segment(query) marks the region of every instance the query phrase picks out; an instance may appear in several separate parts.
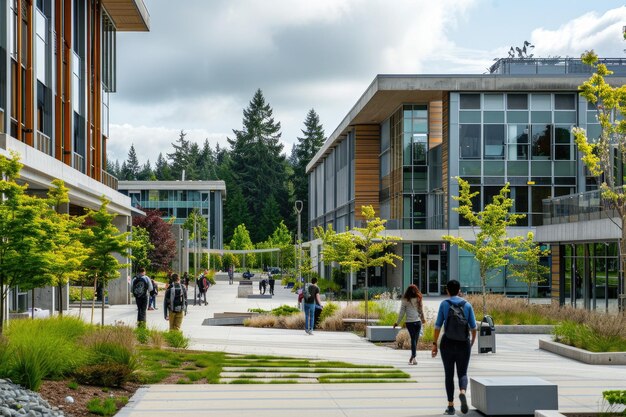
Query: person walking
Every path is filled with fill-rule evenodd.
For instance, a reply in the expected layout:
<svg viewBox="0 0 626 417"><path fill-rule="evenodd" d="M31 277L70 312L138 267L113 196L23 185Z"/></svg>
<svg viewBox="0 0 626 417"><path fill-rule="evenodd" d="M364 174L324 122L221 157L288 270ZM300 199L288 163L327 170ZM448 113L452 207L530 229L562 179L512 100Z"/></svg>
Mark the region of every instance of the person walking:
<svg viewBox="0 0 626 417"><path fill-rule="evenodd" d="M198 296L199 302L200 304L204 303L204 305L208 305L207 301L206 296L209 286L208 280L206 276L207 271L204 271L198 278L196 284L197 284L198 292Z"/></svg>
<svg viewBox="0 0 626 417"><path fill-rule="evenodd" d="M303 298L305 317L305 332L310 335L313 335L314 323L316 304L321 306L320 291L319 287L316 284L318 280L315 276L308 285L308 283L304 285L303 293L304 297Z"/></svg>
<svg viewBox="0 0 626 417"><path fill-rule="evenodd" d="M185 287L188 290L190 279L188 273L189 272L184 272L182 277L181 282Z"/></svg>
<svg viewBox="0 0 626 417"><path fill-rule="evenodd" d="M151 280L145 273L145 268L141 267L131 283L131 290L135 299L138 311L137 318L137 327L145 327L146 323L146 316L148 304L148 294L153 290Z"/></svg>
<svg viewBox="0 0 626 417"><path fill-rule="evenodd" d="M270 295L274 295L274 291L275 281L274 277L271 271L268 272L268 277L269 289Z"/></svg>
<svg viewBox="0 0 626 417"><path fill-rule="evenodd" d="M181 284L179 274L172 274L173 282L165 292L164 305L164 316L167 321L169 318L169 331L173 330L180 331L184 315L187 313L187 291L185 286Z"/></svg>
<svg viewBox="0 0 626 417"><path fill-rule="evenodd" d="M155 281L151 278L150 280L152 285L153 290L149 292L149 297L148 310L154 310L158 309L156 306L156 297L158 294L158 287Z"/></svg>
<svg viewBox="0 0 626 417"><path fill-rule="evenodd" d="M228 269L229 286L233 284L234 274L233 266L231 265Z"/></svg>
<svg viewBox="0 0 626 417"><path fill-rule="evenodd" d="M407 288L402 298L401 306L396 323L393 324L394 330L406 315L405 326L410 336L411 342L411 356L409 360L409 365L417 365L416 354L417 344L422 325L425 321L424 311L423 313L422 294L416 285L412 284L407 287Z"/></svg>
<svg viewBox="0 0 626 417"><path fill-rule="evenodd" d="M455 415L454 400L454 371L455 365L459 383L461 410L465 415L468 411L466 392L468 382L467 371L470 359L471 349L475 342L477 325L473 308L470 303L459 296L460 284L458 280L450 280L447 284L446 288L449 298L441 302L439 308L435 324L433 348L431 353L433 358L437 356L438 348L437 343L442 327L445 329L440 343L441 357L443 363L445 376L445 383L448 405L443 414Z"/></svg>

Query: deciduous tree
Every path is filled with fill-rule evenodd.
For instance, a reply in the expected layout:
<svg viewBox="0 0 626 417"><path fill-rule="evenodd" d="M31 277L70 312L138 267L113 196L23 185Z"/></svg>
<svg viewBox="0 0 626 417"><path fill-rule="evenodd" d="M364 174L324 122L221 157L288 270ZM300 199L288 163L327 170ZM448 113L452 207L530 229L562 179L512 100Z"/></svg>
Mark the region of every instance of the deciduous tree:
<svg viewBox="0 0 626 417"><path fill-rule="evenodd" d="M170 224L164 221L161 217L161 213L157 210L145 210L146 217L133 217L133 226L143 228L147 230L150 238L150 241L154 248L148 251L148 257L150 260L150 269L157 271L165 271L169 270L172 261L176 255L176 242L173 235Z"/></svg>
<svg viewBox="0 0 626 417"><path fill-rule="evenodd" d="M534 233L528 232L526 238L520 240L512 254L513 258L519 262L509 264L510 275L527 284L527 301L530 305L531 290L532 286L547 281L547 277L550 272L550 268L540 263L542 257L548 256L548 250L542 250L540 246L534 240Z"/></svg>

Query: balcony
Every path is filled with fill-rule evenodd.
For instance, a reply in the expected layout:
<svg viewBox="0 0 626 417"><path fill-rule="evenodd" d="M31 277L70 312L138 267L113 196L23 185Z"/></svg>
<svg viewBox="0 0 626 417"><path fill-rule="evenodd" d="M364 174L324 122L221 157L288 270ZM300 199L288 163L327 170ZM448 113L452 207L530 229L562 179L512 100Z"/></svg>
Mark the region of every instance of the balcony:
<svg viewBox="0 0 626 417"><path fill-rule="evenodd" d="M75 152L72 152L72 167L82 173L84 173L85 165L84 157Z"/></svg>
<svg viewBox="0 0 626 417"><path fill-rule="evenodd" d="M543 199L543 224L548 225L568 223L609 218L618 217L617 212L612 208L610 203L602 198L602 192L598 190L588 192L575 194L549 199Z"/></svg>
<svg viewBox="0 0 626 417"><path fill-rule="evenodd" d="M51 138L40 131L37 131L34 140L34 147L38 150L48 155L53 156L52 151L52 142Z"/></svg>
<svg viewBox="0 0 626 417"><path fill-rule="evenodd" d="M593 74L594 68L583 63L581 59L577 58L558 58L503 58L498 60L490 67L489 72L492 74L517 75L574 74ZM605 64L609 70L614 72L613 76L626 76L626 59L620 58L607 58L603 59L599 59L598 63Z"/></svg>
<svg viewBox="0 0 626 417"><path fill-rule="evenodd" d="M118 190L118 179L114 176L109 173L105 170L101 170L101 182L107 186L115 190Z"/></svg>

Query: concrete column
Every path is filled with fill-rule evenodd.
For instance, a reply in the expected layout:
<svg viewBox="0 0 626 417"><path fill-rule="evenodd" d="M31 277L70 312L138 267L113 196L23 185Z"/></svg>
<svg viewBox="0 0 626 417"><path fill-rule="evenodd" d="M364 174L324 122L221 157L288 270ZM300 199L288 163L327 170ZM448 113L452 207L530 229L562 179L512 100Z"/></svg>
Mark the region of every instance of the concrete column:
<svg viewBox="0 0 626 417"><path fill-rule="evenodd" d="M172 262L172 271L182 276L183 268L182 256L183 252L182 235L182 230L181 225L172 224L171 229L172 233L176 242L176 255Z"/></svg>
<svg viewBox="0 0 626 417"><path fill-rule="evenodd" d="M387 287L391 288L394 287L398 287L402 292L403 284L403 263L405 260L400 261L396 261L396 267L390 266L392 265L387 266L387 271L388 275L387 280ZM393 247L393 251L397 256L403 257L403 247L401 243Z"/></svg>
<svg viewBox="0 0 626 417"><path fill-rule="evenodd" d="M120 269L120 277L114 280L109 281L107 288L108 292L108 301L110 305L124 305L130 303L130 285L131 275L130 266ZM132 220L131 216L117 215L113 221L113 224L117 227L120 232L125 232L129 230L132 224ZM122 263L130 264L130 258L116 254L113 255Z"/></svg>

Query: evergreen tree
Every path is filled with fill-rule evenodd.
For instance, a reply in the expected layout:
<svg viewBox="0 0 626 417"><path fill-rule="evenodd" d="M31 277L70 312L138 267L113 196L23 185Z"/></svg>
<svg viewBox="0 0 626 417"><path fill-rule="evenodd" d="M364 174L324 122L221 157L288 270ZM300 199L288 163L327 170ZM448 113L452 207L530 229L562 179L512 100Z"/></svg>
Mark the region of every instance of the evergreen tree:
<svg viewBox="0 0 626 417"><path fill-rule="evenodd" d="M229 195L225 202L223 226L224 226L224 241L226 242L230 241L237 226L241 224L252 224L251 219L247 209L247 204L240 189L236 184L229 187L227 181L227 188Z"/></svg>
<svg viewBox="0 0 626 417"><path fill-rule="evenodd" d="M231 149L230 155L231 159L230 170L234 181L240 187L247 204L247 211L252 218L259 219L261 214L262 202L271 196L275 199L281 212L281 217L287 217L290 213L286 169L286 160L282 152L283 146L280 142L280 122L276 122L273 117L273 110L265 100L260 88L254 95L247 108L243 112L243 126L241 130L232 130L235 135L234 139L228 139ZM250 225L250 234L254 241L260 241L266 238L256 222Z"/></svg>
<svg viewBox="0 0 626 417"><path fill-rule="evenodd" d="M133 144L132 143L128 155L128 159L123 163L120 175L120 179L125 180L129 180L133 181L138 179L140 168L140 164Z"/></svg>
<svg viewBox="0 0 626 417"><path fill-rule="evenodd" d="M160 152L155 165L154 173L157 181L166 181L172 179L171 175L171 171L167 161Z"/></svg>
<svg viewBox="0 0 626 417"><path fill-rule="evenodd" d="M276 227L282 222L280 217L279 208L276 201L271 194L263 203L263 205L260 218L258 220L258 226L259 234L264 235L268 239Z"/></svg>
<svg viewBox="0 0 626 417"><path fill-rule="evenodd" d="M298 137L298 143L294 145L290 159L293 167L292 183L294 188L294 199L303 201L302 219L304 225L309 221L308 204L309 197L308 192L308 178L306 174L306 166L323 145L325 138L323 127L320 123L319 117L313 108L308 113L304 123L305 128L302 129L303 137ZM303 240L308 240L308 236L307 227L303 227Z"/></svg>
<svg viewBox="0 0 626 417"><path fill-rule="evenodd" d="M106 172L114 176L117 176L117 174L114 162L110 159L107 156L106 163Z"/></svg>
<svg viewBox="0 0 626 417"><path fill-rule="evenodd" d="M182 180L182 173L185 172L185 180L196 179L196 169L194 157L192 154L192 143L186 139L186 134L182 129L176 142L171 144L174 150L172 154L166 154L169 160L170 174L171 179Z"/></svg>
<svg viewBox="0 0 626 417"><path fill-rule="evenodd" d="M208 139L205 139L200 155L198 167L199 171L200 178L203 180L217 180L216 163L215 157L212 149L210 146Z"/></svg>
<svg viewBox="0 0 626 417"><path fill-rule="evenodd" d="M153 179L154 175L153 171L152 170L151 165L149 160L147 160L147 161L142 167L140 171L138 172L137 179L141 181L149 181Z"/></svg>
<svg viewBox="0 0 626 417"><path fill-rule="evenodd" d="M194 142L190 143L188 156L187 161L186 174L186 178L190 180L207 180L201 176L201 152L198 144Z"/></svg>

